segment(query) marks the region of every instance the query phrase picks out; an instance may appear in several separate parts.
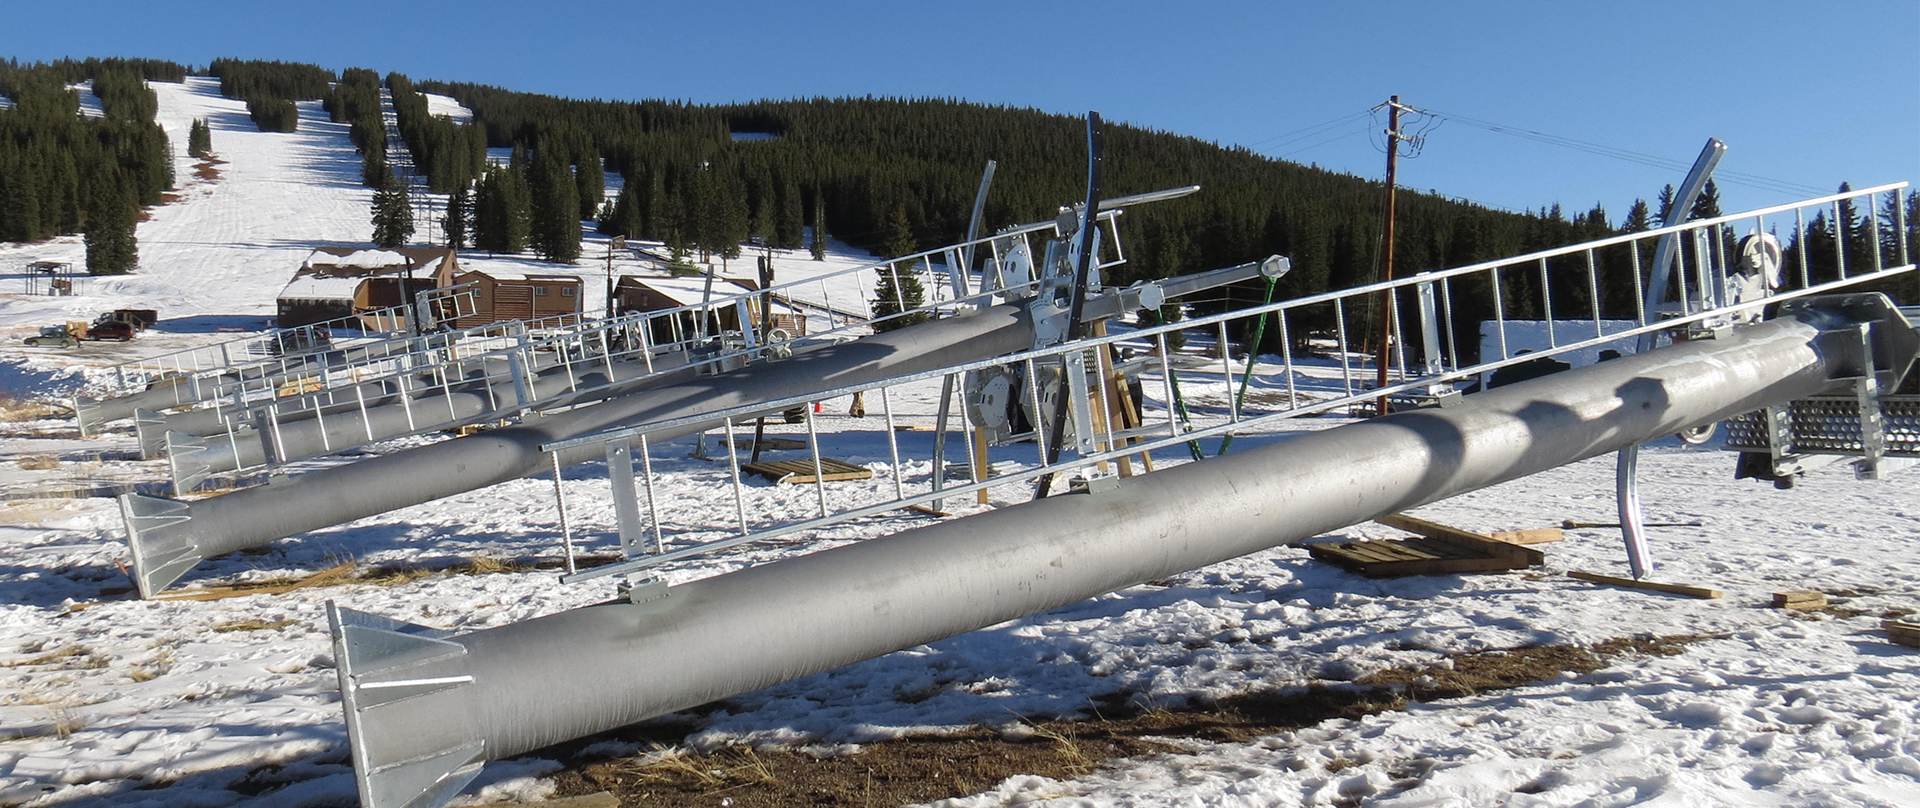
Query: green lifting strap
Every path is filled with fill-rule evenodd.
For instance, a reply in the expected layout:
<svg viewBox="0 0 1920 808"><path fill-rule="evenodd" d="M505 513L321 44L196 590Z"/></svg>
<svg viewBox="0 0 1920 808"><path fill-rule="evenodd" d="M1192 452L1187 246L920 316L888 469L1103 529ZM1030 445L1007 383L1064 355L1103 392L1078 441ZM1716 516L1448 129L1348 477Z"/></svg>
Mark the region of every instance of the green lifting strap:
<svg viewBox="0 0 1920 808"><path fill-rule="evenodd" d="M1258 351L1263 339L1267 316L1263 315L1256 320L1249 351L1249 365L1235 398L1232 412L1236 415L1240 412L1250 385L1253 364L1257 361ZM1182 425L1190 425L1191 419L1179 386L1178 377L1168 365L1170 386L1173 394L1173 403ZM1263 306L1271 305L1277 288L1277 278L1267 277ZM1188 440L1186 444L1195 461L1205 459L1205 455L1197 440ZM1234 434L1230 432L1224 436L1217 455L1224 455L1230 447ZM1226 350L1225 346L1221 346L1221 350Z"/></svg>

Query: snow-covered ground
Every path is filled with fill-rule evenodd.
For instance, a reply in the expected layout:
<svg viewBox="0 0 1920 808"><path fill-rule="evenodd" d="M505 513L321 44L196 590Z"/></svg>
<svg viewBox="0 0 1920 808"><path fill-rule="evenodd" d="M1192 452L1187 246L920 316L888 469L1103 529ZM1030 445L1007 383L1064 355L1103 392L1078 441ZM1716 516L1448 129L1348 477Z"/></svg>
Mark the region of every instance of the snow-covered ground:
<svg viewBox="0 0 1920 808"><path fill-rule="evenodd" d="M1564 577L1568 569L1624 574L1616 530L1578 530L1548 546L1546 567L1517 573L1371 580L1330 568L1287 546L735 698L702 717L692 744L840 745L1083 711L1108 696L1176 709L1239 693L1349 683L1377 670L1439 665L1449 654L1641 636L1699 636L1675 657L1631 657L1599 671L1231 744L1173 738L1182 752L1117 761L1071 782L1019 776L952 806L1316 805L1473 806L1920 805L1920 652L1887 643L1878 619L1914 609L1917 474L1864 483L1831 468L1789 492L1731 479L1731 454L1662 442L1643 456L1641 489L1654 519L1702 526L1654 529L1660 579L1720 587L1728 597L1709 601L1592 585ZM324 612L325 602L455 631L488 628L607 599L603 584L561 585L552 571L430 575L201 602L131 600L116 562L126 554L119 512L110 498L13 498L44 486L164 478L163 461L135 461L127 430L81 441L60 418L0 423L0 707L0 805L283 806L350 804L353 788ZM209 119L221 177L203 181L181 157L178 198L140 226L143 271L125 278L92 280L72 299L0 294L0 329L18 332L119 307L160 308L163 326L128 345L73 350L0 347L0 390L30 397L70 393L131 352L159 353L234 336L217 328L261 329L277 292L313 245L365 244L369 196L344 130L305 103L299 133L263 134L207 79L159 85L162 121L183 154L188 120ZM482 559L555 560L562 540L551 479L525 479L222 556L192 571L187 587L303 576L338 564L446 566ZM1492 530L1612 521L1612 464L1603 457L1430 506L1416 514L1465 529ZM677 512L727 524L733 511L723 467L686 458L686 439L662 451L660 498ZM617 544L604 468L588 463L563 479L570 525L583 553L611 553ZM545 794L553 764L533 759L492 764L467 801ZM879 461L887 454L874 422L826 412L816 423L854 447L837 455ZM1 284L30 260L82 261L78 238L0 248ZM792 544L666 568L680 582L806 549ZM1842 610L1800 614L1766 607L1771 592L1826 590ZM839 250L824 267L799 254L781 257L782 279L863 263L868 257ZM863 521L837 531L842 540L893 532L931 517ZM927 395L893 401L906 420L931 418ZM522 258L462 257L542 272L554 266ZM571 270L598 279L602 265L586 259ZM1385 528L1358 525L1345 534L1387 536Z"/></svg>

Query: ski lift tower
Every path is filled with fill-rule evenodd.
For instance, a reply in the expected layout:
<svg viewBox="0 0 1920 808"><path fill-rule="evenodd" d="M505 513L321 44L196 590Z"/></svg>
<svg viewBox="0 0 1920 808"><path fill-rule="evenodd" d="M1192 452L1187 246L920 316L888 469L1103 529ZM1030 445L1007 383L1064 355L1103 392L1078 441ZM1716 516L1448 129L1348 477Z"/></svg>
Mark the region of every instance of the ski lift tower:
<svg viewBox="0 0 1920 808"><path fill-rule="evenodd" d="M81 273L77 272L72 263L62 262L38 261L29 264L25 275L26 295L70 296L76 292L76 282Z"/></svg>

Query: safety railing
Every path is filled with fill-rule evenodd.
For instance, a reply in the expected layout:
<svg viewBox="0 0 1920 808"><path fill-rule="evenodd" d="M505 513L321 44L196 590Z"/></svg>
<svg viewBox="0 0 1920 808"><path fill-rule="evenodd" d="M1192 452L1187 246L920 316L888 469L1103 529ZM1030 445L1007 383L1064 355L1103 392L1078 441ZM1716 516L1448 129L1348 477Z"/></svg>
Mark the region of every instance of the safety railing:
<svg viewBox="0 0 1920 808"><path fill-rule="evenodd" d="M1042 476L1077 475L1081 486L1227 450L1234 439L1261 440L1284 419L1349 411L1387 397L1401 405L1444 396L1540 361L1617 349L1630 353L1639 335L1665 332L1694 337L1757 318L1768 303L1872 285L1915 285L1905 219L1858 228L1872 246L1824 252L1822 223L1849 205L1900 195L1899 184L1872 188L1145 328L853 387L837 388L552 442L547 452L599 444L606 454L613 506L569 513L557 473L555 488L571 555L573 532L614 533L630 560L569 575L568 580L641 573L651 567L911 509L964 511L1033 496L1026 484ZM821 429L816 416L799 427L764 424L764 416L862 392L881 414L873 429ZM648 437L702 426L718 433L722 462L689 464ZM1667 305L1646 308L1652 246L1666 236L1683 242ZM755 468L741 459L740 444L795 459L760 471L812 478L812 496L797 498L777 484L752 484ZM1069 398L1064 461L1046 462L1047 417L1058 394ZM1569 325L1545 330L1546 345L1526 354L1517 340L1525 319L1544 316ZM966 411L966 421L932 432L900 430L903 420L925 424L934 409ZM1384 311L1389 336L1384 385L1373 333ZM1790 221L1786 243L1775 249L1734 238L1775 233ZM835 462L834 455L871 458L857 465ZM949 448L965 452L954 464Z"/></svg>
<svg viewBox="0 0 1920 808"><path fill-rule="evenodd" d="M855 338L890 320L932 319L1032 293L1037 271L1027 237L1036 234L1057 243L1060 220L1006 229L992 236L752 291L712 297L701 303L627 314L566 329L522 328L480 339L439 341L347 370L335 369L284 382L276 389L239 388L215 405L223 413L223 430L195 444L228 444L237 458L242 442L261 441L267 450L259 458L266 467L336 452L382 440L477 423L514 420L528 413L548 413L592 402L674 371L719 372L757 361L778 341L781 354L807 346ZM919 275L929 301L914 307L903 295L893 301L895 310L877 318L858 315L834 293L867 288L866 280L896 268ZM754 303L809 306L827 312L828 329L803 335L762 335L754 316ZM1104 249L1099 268L1109 268L1125 261L1117 230L1119 209L1101 211ZM374 407L396 407L404 413L405 431L375 429L367 412ZM187 490L207 477L193 464L172 464L176 490ZM309 441L287 441L287 424L311 418L318 426ZM952 270L979 254L984 282L976 292L967 273ZM454 407L454 392L470 392L484 399L483 406ZM351 415L354 429L327 430L327 418ZM877 303L863 290L859 300L870 314ZM665 354L676 354L673 361L657 362Z"/></svg>

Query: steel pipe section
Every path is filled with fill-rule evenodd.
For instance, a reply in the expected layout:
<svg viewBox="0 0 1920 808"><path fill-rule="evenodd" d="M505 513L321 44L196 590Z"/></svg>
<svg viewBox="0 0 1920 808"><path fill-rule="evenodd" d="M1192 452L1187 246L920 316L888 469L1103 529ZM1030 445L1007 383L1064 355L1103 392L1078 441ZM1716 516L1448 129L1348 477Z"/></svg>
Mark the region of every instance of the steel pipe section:
<svg viewBox="0 0 1920 808"><path fill-rule="evenodd" d="M1031 348L1033 336L1032 320L1022 305L999 305L965 316L953 317L801 353L785 360L744 368L667 387L653 387L518 426L494 430L301 475L283 482L190 502L133 494L120 498L137 585L143 597L152 596L208 557L512 480L549 469L551 460L538 448L543 444L613 428L675 418L930 370ZM586 446L558 454L562 466L603 457L600 447ZM661 440L701 431L699 426L654 437Z"/></svg>
<svg viewBox="0 0 1920 808"><path fill-rule="evenodd" d="M363 808L424 808L439 805L477 773L480 764L1061 606L1081 599L1319 534L1618 449L1731 415L1819 392L1860 366L1860 331L1805 316L1746 328L1723 339L1687 343L1466 397L1456 406L1402 413L1280 441L1266 447L1122 480L1115 491L1054 497L673 587L653 599L633 598L456 636L329 606L338 670Z"/></svg>

